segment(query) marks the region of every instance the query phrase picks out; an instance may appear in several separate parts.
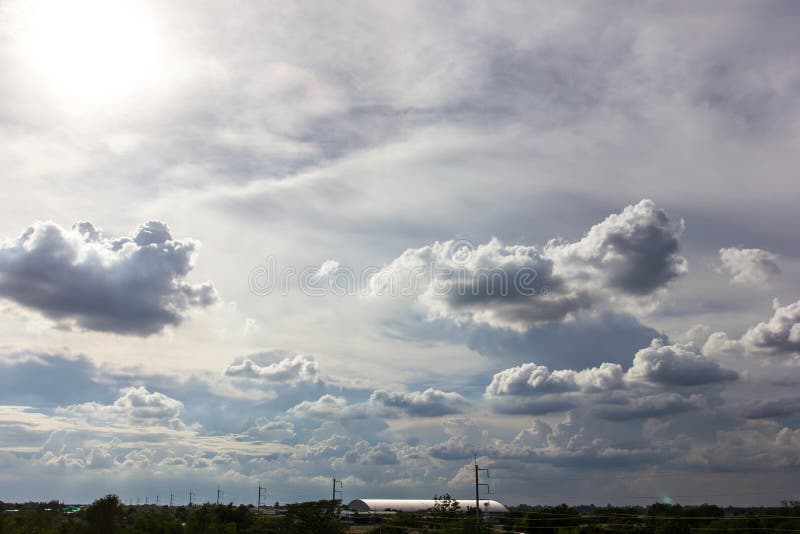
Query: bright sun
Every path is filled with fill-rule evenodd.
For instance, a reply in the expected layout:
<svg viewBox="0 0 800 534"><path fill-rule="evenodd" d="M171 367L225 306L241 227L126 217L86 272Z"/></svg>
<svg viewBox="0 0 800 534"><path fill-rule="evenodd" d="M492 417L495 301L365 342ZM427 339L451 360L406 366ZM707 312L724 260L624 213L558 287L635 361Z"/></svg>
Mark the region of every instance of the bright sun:
<svg viewBox="0 0 800 534"><path fill-rule="evenodd" d="M156 83L159 77L161 42L156 20L152 13L133 2L117 0L26 0L19 6L17 35L24 59L54 94L73 103L92 104L109 104L123 96L136 93Z"/></svg>

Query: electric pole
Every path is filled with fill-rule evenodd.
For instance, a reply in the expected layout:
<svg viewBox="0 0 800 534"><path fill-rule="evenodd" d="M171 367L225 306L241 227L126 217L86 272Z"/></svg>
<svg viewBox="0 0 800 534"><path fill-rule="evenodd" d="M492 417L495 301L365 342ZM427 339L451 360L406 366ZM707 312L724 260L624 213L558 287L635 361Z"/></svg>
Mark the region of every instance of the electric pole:
<svg viewBox="0 0 800 534"><path fill-rule="evenodd" d="M220 503L220 497L221 491L219 487L218 486L217 493L217 497L216 504L219 505Z"/></svg>
<svg viewBox="0 0 800 534"><path fill-rule="evenodd" d="M339 498L341 499L342 491L342 481L334 478L333 477L332 492L332 501L336 502L337 498L337 493L339 494Z"/></svg>
<svg viewBox="0 0 800 534"><path fill-rule="evenodd" d="M266 488L261 486L259 480L258 487L258 498L256 512L258 513L260 506L262 498L263 496L264 500L264 504L266 505Z"/></svg>
<svg viewBox="0 0 800 534"><path fill-rule="evenodd" d="M159 495L157 495L156 502L156 506L160 505L159 504Z"/></svg>
<svg viewBox="0 0 800 534"><path fill-rule="evenodd" d="M170 502L169 507L172 508L173 504L174 495L171 491L170 496Z"/></svg>
<svg viewBox="0 0 800 534"><path fill-rule="evenodd" d="M192 501L193 493L191 489L189 491L189 503L188 505L191 509L192 505Z"/></svg>
<svg viewBox="0 0 800 534"><path fill-rule="evenodd" d="M482 471L486 472L487 479L489 475L489 470L486 468L479 468L477 461L477 455L474 456L475 482L475 498L476 518L476 522L479 529L480 527L480 487L483 486L489 487L489 483L480 483L479 473Z"/></svg>
<svg viewBox="0 0 800 534"><path fill-rule="evenodd" d="M337 494L338 493L341 500L342 492L342 481L338 480L334 477L332 481L332 490L331 511L331 515L335 516L336 512Z"/></svg>

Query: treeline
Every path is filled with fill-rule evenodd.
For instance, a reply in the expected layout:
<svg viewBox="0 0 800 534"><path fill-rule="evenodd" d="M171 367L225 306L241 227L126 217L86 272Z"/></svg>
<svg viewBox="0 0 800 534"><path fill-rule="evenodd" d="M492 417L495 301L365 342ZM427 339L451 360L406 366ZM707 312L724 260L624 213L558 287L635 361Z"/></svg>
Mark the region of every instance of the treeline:
<svg viewBox="0 0 800 534"><path fill-rule="evenodd" d="M448 505L449 499L437 499L437 506L423 514L396 513L384 516L380 524L349 527L337 519L339 502L319 501L291 504L281 508L279 514L254 514L252 507L208 504L192 507L126 506L115 495L109 495L74 513L66 513L58 502L16 504L0 503L0 534L253 534L257 533L296 534L302 533L333 534L348 532L348 528L362 532L455 533L513 532L531 534L655 534L728 533L800 532L800 502L788 502L780 507L723 508L712 505L689 506L656 504L647 507L545 506L511 506L509 514L476 520L475 516L459 509L457 505Z"/></svg>
<svg viewBox="0 0 800 534"><path fill-rule="evenodd" d="M280 515L256 514L248 506L220 505L208 504L192 507L125 506L116 495L108 495L76 513L67 515L59 503L27 503L23 505L11 505L0 503L0 534L240 534L272 533L281 534L305 534L309 533L336 534L346 532L346 528L333 516L334 504L330 501L321 501L301 503L287 505ZM11 509L19 511L7 512Z"/></svg>
<svg viewBox="0 0 800 534"><path fill-rule="evenodd" d="M686 506L657 503L646 507L599 507L591 506L571 507L564 505L549 507L535 507L523 506L511 508L511 513L499 521L500 528L528 534L584 534L603 533L650 534L731 533L800 532L800 503L792 502L780 507L750 507L744 508L728 507L724 508L713 505Z"/></svg>

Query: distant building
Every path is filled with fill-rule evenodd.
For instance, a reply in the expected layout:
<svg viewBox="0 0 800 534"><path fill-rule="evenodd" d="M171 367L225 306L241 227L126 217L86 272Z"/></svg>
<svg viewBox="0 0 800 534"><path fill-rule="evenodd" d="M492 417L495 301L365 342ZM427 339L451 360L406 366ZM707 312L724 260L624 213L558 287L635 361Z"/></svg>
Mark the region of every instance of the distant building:
<svg viewBox="0 0 800 534"><path fill-rule="evenodd" d="M352 511L362 513L380 513L390 511L398 511L410 513L418 513L432 510L438 501L431 499L354 499L348 504L348 508ZM501 514L508 513L508 509L502 504L494 500L479 499L482 514ZM461 510L467 512L474 511L475 503L475 499L453 499L458 502Z"/></svg>

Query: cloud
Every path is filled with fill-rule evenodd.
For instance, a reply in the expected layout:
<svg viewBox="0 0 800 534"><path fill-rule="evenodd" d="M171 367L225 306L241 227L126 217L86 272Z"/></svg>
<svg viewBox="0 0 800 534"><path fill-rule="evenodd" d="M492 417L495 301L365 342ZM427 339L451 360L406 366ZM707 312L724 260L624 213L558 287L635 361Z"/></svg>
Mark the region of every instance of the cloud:
<svg viewBox="0 0 800 534"><path fill-rule="evenodd" d="M719 254L721 262L720 270L728 273L733 284L744 286L763 287L767 285L770 280L782 272L777 263L777 255L764 250L755 248L740 248L732 247L719 249Z"/></svg>
<svg viewBox="0 0 800 534"><path fill-rule="evenodd" d="M425 389L427 390L402 393L379 390L374 391L370 397L370 402L385 408L400 410L410 416L432 417L463 412L469 405L468 401L458 393L452 392L447 392L432 388Z"/></svg>
<svg viewBox="0 0 800 534"><path fill-rule="evenodd" d="M738 373L723 368L716 362L695 352L690 346L676 345L665 345L662 340L653 340L651 346L638 351L634 358L632 367L626 373L626 380L630 382L640 382L663 386L696 386L733 381L738 379Z"/></svg>
<svg viewBox="0 0 800 534"><path fill-rule="evenodd" d="M278 362L263 366L249 359L245 359L241 363L229 365L224 372L226 376L256 379L270 382L290 384L307 383L315 383L320 381L318 365L312 356L302 355L297 355L292 357L286 357Z"/></svg>
<svg viewBox="0 0 800 534"><path fill-rule="evenodd" d="M392 445L387 443L379 443L374 446L370 445L369 442L362 440L355 444L352 450L348 451L343 457L345 463L350 464L373 465L379 465L384 466L391 465L395 465L399 463L398 457Z"/></svg>
<svg viewBox="0 0 800 534"><path fill-rule="evenodd" d="M632 398L626 404L601 406L594 409L590 412L600 418L615 421L621 421L664 416L687 412L700 408L703 403L703 396L695 395L688 397L675 393L662 393L658 394Z"/></svg>
<svg viewBox="0 0 800 534"><path fill-rule="evenodd" d="M773 302L774 314L767 322L761 322L751 328L743 335L741 342L749 349L758 353L777 354L795 353L800 352L800 301L781 307L777 299Z"/></svg>
<svg viewBox="0 0 800 534"><path fill-rule="evenodd" d="M606 362L597 367L577 371L569 369L551 371L548 367L531 362L503 370L495 374L483 394L497 412L515 414L541 414L569 410L583 406L604 419L621 420L650 417L688 411L700 407L704 399L702 395L687 397L671 392L652 395L647 391L653 387L666 388L707 386L737 380L740 376L734 371L722 368L718 363L696 352L692 345L665 345L663 340L656 338L649 347L639 350L634 357L632 366L625 372L620 364Z"/></svg>
<svg viewBox="0 0 800 534"><path fill-rule="evenodd" d="M496 238L475 247L463 241L446 241L406 251L371 278L371 292L380 295L396 291L398 287L411 293L422 287L418 301L426 311L428 319L448 319L458 324L473 323L524 331L540 324L574 319L581 310L602 309L605 303L614 303L616 309L652 304L654 295L687 272L687 262L678 252L678 238L683 230L683 221L674 222L650 200L642 200L594 225L581 240L572 243L553 239L541 250L533 246L506 245Z"/></svg>
<svg viewBox="0 0 800 534"><path fill-rule="evenodd" d="M269 441L287 441L293 439L296 435L294 426L291 422L285 421L274 421L261 418L256 421L254 425L247 429L245 433L247 437L260 440Z"/></svg>
<svg viewBox="0 0 800 534"><path fill-rule="evenodd" d="M56 413L84 418L89 421L95 421L99 424L108 423L112 424L153 425L165 426L176 429L181 429L185 427L179 417L183 407L183 403L160 392L151 392L143 386L125 388L121 391L121 395L112 405L103 405L96 402L89 402L56 409Z"/></svg>
<svg viewBox="0 0 800 534"><path fill-rule="evenodd" d="M759 399L750 401L745 407L742 412L744 417L751 419L763 419L789 416L800 413L800 399L796 398L779 398L781 399L767 400Z"/></svg>
<svg viewBox="0 0 800 534"><path fill-rule="evenodd" d="M558 370L551 373L547 367L538 365L534 363L527 363L520 366L504 370L495 374L485 393L492 396L505 395L531 395L552 393L575 392L589 393L624 388L623 369L619 364L604 363L599 367L579 371L567 370Z"/></svg>
<svg viewBox="0 0 800 534"><path fill-rule="evenodd" d="M325 394L314 401L303 401L288 410L289 415L300 418L305 417L340 420L374 417L394 418L403 415L411 417L435 417L463 412L469 406L469 402L461 395L455 392L446 392L431 387L423 391L397 392L376 389L365 402L350 403L344 396Z"/></svg>
<svg viewBox="0 0 800 534"><path fill-rule="evenodd" d="M367 416L366 411L362 405L349 405L346 398L329 394L325 394L315 401L303 401L288 410L287 413L291 416L298 418L302 418L309 417L319 419L338 419L363 418Z"/></svg>
<svg viewBox="0 0 800 534"><path fill-rule="evenodd" d="M191 284L184 279L192 269L197 243L191 239L173 240L166 224L156 221L150 221L136 229L129 237L107 238L89 222L78 223L69 231L52 222L37 222L30 226L18 237L0 246L0 295L55 320L74 322L79 328L130 335L148 335L158 333L166 327L179 325L187 308L208 306L217 300L216 291L211 283Z"/></svg>
<svg viewBox="0 0 800 534"><path fill-rule="evenodd" d="M626 206L621 213L609 215L604 221L593 226L580 241L573 243L551 242L546 249L548 256L553 257L557 265L557 272L570 279L576 279L594 289L607 286L631 295L647 296L688 272L686 258L677 254L679 247L678 239L683 231L683 221L674 221L651 200L645 199L634 205Z"/></svg>

